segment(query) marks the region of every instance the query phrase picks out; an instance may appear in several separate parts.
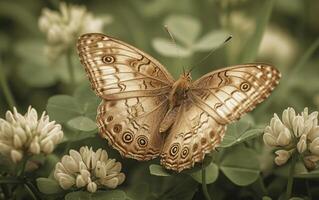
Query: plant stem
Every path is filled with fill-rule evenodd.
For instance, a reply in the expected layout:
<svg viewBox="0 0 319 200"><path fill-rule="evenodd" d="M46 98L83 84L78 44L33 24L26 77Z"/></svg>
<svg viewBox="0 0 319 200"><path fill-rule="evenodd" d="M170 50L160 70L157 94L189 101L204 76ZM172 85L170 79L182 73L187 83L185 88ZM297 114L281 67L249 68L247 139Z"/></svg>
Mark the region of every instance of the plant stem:
<svg viewBox="0 0 319 200"><path fill-rule="evenodd" d="M262 190L263 196L267 196L268 194L268 192L266 188L261 174L260 175L258 179L258 183L261 190Z"/></svg>
<svg viewBox="0 0 319 200"><path fill-rule="evenodd" d="M205 197L206 200L212 200L210 196L209 195L207 188L206 181L206 170L204 165L202 165L202 187L203 193Z"/></svg>
<svg viewBox="0 0 319 200"><path fill-rule="evenodd" d="M309 180L305 180L306 184L307 192L309 200L312 200L312 196L309 184Z"/></svg>
<svg viewBox="0 0 319 200"><path fill-rule="evenodd" d="M2 65L0 62L0 82L1 88L3 92L3 94L7 102L10 107L11 108L15 106L16 104L11 91L8 85L7 79L6 79L3 68L2 69Z"/></svg>
<svg viewBox="0 0 319 200"><path fill-rule="evenodd" d="M74 67L72 61L72 49L68 49L70 50L67 50L66 56L67 64L68 69L70 78L70 83L72 87L75 86L75 76Z"/></svg>
<svg viewBox="0 0 319 200"><path fill-rule="evenodd" d="M288 180L286 192L286 198L287 200L291 197L293 185L294 169L295 171L296 161L297 161L296 154L295 156L293 153L292 158L290 165L288 177Z"/></svg>
<svg viewBox="0 0 319 200"><path fill-rule="evenodd" d="M20 172L19 170L18 176L23 176L25 169L25 168L30 157L31 156L24 156L23 160L22 161L22 166Z"/></svg>
<svg viewBox="0 0 319 200"><path fill-rule="evenodd" d="M41 200L41 198L38 193L37 189L35 187L31 182L27 181L26 181L24 185L27 190L34 200Z"/></svg>

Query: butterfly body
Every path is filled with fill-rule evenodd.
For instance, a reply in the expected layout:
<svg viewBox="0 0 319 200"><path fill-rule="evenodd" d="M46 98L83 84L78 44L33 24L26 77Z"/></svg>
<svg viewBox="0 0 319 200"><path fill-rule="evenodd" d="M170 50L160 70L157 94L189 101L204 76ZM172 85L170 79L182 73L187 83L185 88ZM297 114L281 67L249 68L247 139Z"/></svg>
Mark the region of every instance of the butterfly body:
<svg viewBox="0 0 319 200"><path fill-rule="evenodd" d="M205 154L216 148L220 144L225 133L227 124L236 121L244 114L248 112L268 97L277 84L280 78L280 74L278 70L268 64L258 63L246 64L223 68L207 74L197 80L192 82L190 73L183 73L176 82L166 69L154 58L132 46L108 36L96 33L82 35L78 41L78 51L81 62L84 66L91 83L92 88L102 100L98 109L97 120L100 135L108 140L110 145L119 151L123 156L139 160L149 160L160 156L162 165L168 169L179 171L192 167L197 162L201 162L204 158Z"/></svg>

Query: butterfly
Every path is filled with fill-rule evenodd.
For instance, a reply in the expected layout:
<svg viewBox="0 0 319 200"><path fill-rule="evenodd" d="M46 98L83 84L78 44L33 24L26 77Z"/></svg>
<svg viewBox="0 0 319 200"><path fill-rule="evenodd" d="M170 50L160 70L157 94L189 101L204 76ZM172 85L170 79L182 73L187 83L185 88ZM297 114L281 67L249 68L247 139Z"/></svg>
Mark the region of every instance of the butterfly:
<svg viewBox="0 0 319 200"><path fill-rule="evenodd" d="M161 163L165 168L180 172L185 169L193 167L195 163L203 161L205 155L217 147L221 142L225 134L227 124L237 120L267 98L278 83L281 76L279 71L271 65L260 63L237 65L220 69L206 74L196 81L192 81L190 72L185 72L175 81L167 69L151 56L136 48L119 40L100 33L89 33L80 36L77 43L78 55L91 83L91 87L102 100L97 110L97 122L100 135L107 139L109 143L125 157L143 161L161 157Z"/></svg>

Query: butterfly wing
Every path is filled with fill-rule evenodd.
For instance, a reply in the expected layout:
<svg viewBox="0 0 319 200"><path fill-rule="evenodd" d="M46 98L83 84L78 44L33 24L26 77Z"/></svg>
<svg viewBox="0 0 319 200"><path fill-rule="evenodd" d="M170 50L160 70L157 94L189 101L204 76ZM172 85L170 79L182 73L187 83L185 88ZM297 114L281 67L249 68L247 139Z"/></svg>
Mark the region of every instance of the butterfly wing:
<svg viewBox="0 0 319 200"><path fill-rule="evenodd" d="M92 89L96 92L97 95L107 100L124 99L132 97L149 96L157 96L161 94L169 93L171 85L175 82L173 78L161 64L153 58L145 53L125 43L105 35L97 33L89 33L81 36L78 40L77 45L79 57L81 62L84 66L90 81Z"/></svg>
<svg viewBox="0 0 319 200"><path fill-rule="evenodd" d="M158 127L168 108L168 100L167 96L171 89L171 86L174 81L172 77L160 63L150 56L135 48L125 43L102 34L93 33L91 34L86 34L80 37L77 44L78 52L81 62L84 66L90 81L91 86L97 95L103 99L98 109L97 121L99 129L100 135L108 140L110 144L124 156L140 160L146 160L151 159L159 155L164 140L158 131Z"/></svg>
<svg viewBox="0 0 319 200"><path fill-rule="evenodd" d="M269 96L271 92L279 82L280 74L274 67L264 64L247 64L226 68L209 73L193 83L188 95L188 99L181 105L180 112L165 142L161 156L161 162L166 168L178 171L191 167L197 162L201 162L206 154L219 145L225 133L227 124L238 119L244 114L250 111L259 103Z"/></svg>

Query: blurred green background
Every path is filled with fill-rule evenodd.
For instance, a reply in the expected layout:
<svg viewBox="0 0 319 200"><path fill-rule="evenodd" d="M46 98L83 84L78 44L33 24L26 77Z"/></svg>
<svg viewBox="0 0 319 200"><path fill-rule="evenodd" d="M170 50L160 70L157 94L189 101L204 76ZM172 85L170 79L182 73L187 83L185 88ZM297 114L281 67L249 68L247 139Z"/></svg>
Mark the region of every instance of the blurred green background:
<svg viewBox="0 0 319 200"><path fill-rule="evenodd" d="M227 66L251 62L264 62L273 64L282 72L281 83L267 101L257 107L250 116L256 127L267 124L274 113L281 113L286 107L293 107L299 112L306 106L311 111L318 110L319 104L319 35L319 25L318 21L319 1L315 0L168 0L103 0L77 1L64 1L73 4L84 5L94 16L108 20L103 30L104 33L126 42L148 53L158 60L177 78L184 67L189 68L198 65L193 73L193 80L212 70ZM75 148L85 144L107 148L106 142L98 139L94 125L92 129L83 130L80 138L78 132L74 135L72 124L66 122L78 114L87 116L94 122L95 109L99 101L88 87L88 81L76 54L74 45L71 60L75 71L76 85L71 87L67 58L64 54L53 60L49 60L44 53L44 47L47 43L45 35L38 29L38 21L43 8L59 10L59 1L21 0L0 0L0 117L4 116L6 111L14 105L23 113L30 104L40 112L47 109L51 118L63 124L67 136L66 142L57 149L57 157L71 147ZM150 199L149 194L153 194L152 199L203 199L200 188L190 177L174 176L164 178L144 175L149 174L148 167L149 163L139 163L125 159L124 165L128 178L123 188L136 199ZM217 182L209 188L213 199L261 199L257 177L248 182L236 184L236 180L230 181L221 174ZM270 196L278 197L285 182L283 171L275 172L264 166L272 165L272 160L263 160L261 146L255 147L255 143L260 144L260 137L249 142L251 146L241 152L255 150L256 160L262 160L256 174L266 170L269 176L265 178L266 186L271 192ZM87 100L90 109L77 110L77 114L66 117L63 109L57 111L54 106L63 100L65 107L72 106L75 102L66 102L60 95L75 95L75 101L81 99ZM197 63L209 53L211 49L219 45L228 35L232 35L232 40L217 50L203 62ZM169 45L170 37L164 29L163 25L168 25L177 42L176 46ZM319 195L319 188L315 179L311 184L315 187L314 195ZM150 193L138 191L146 185ZM89 140L82 133L86 131L91 133ZM235 152L238 145L224 151ZM119 160L119 155L107 146ZM49 176L49 170L41 175ZM231 192L238 197L233 198ZM248 184L247 188L240 187Z"/></svg>

